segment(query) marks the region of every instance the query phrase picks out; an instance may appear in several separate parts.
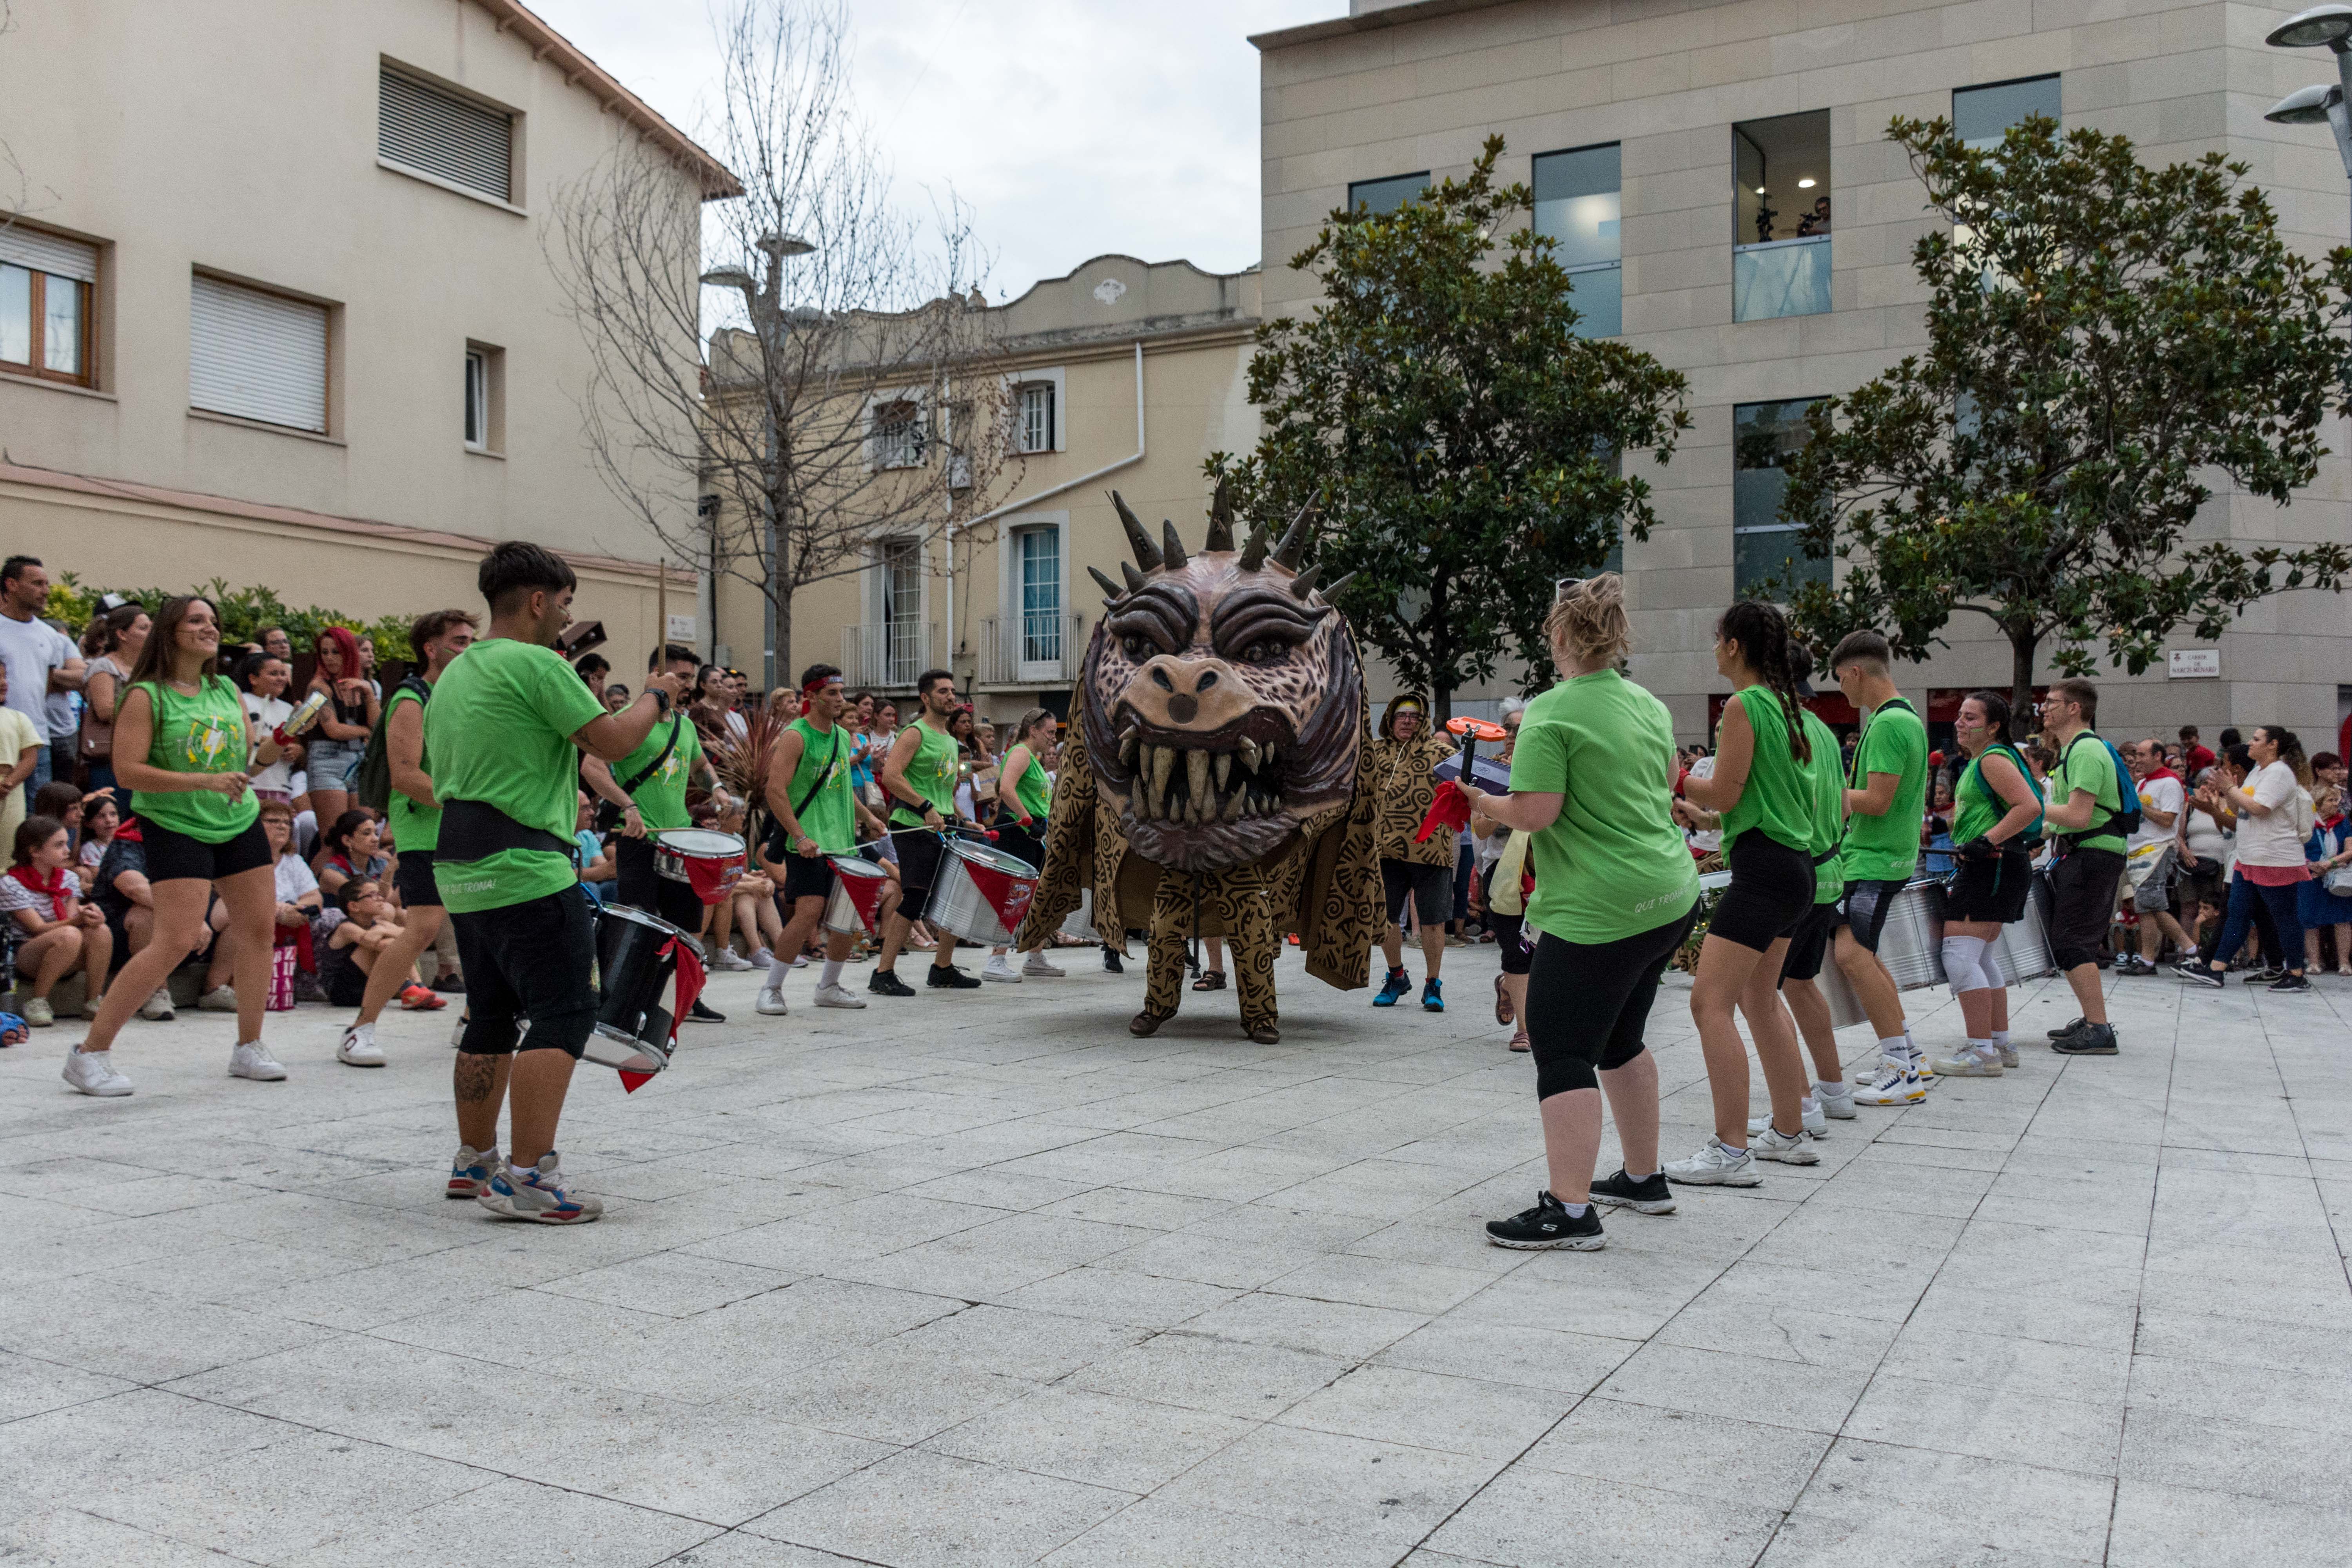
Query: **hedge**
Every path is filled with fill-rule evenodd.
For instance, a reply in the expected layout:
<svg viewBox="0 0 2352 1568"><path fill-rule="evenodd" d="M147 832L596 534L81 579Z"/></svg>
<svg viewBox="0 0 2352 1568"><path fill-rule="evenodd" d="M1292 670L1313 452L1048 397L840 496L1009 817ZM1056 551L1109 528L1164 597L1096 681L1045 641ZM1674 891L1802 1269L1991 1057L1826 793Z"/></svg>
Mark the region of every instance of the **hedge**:
<svg viewBox="0 0 2352 1568"><path fill-rule="evenodd" d="M220 613L224 643L259 643L262 631L270 626L285 627L298 654L309 653L320 630L337 625L374 641L378 663L412 658L408 632L415 616L386 616L371 623L345 613L312 605L297 609L282 602L273 589L262 585L231 589L225 579L188 590L211 599ZM47 614L72 627L77 636L86 626L100 595L111 592L139 602L152 615L175 590L85 587L72 572L59 572L52 590Z"/></svg>

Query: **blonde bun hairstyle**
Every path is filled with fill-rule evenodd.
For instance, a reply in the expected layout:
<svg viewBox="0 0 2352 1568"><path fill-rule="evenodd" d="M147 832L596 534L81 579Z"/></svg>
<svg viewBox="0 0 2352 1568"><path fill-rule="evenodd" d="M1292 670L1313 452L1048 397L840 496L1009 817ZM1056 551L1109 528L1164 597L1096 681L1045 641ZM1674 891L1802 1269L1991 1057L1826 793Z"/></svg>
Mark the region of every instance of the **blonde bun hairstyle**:
<svg viewBox="0 0 2352 1568"><path fill-rule="evenodd" d="M1623 579L1616 573L1604 573L1571 583L1560 591L1546 620L1545 630L1557 659L1563 651L1570 657L1561 662L1564 676L1570 663L1585 666L1607 665L1623 657L1631 647L1631 631L1623 603Z"/></svg>

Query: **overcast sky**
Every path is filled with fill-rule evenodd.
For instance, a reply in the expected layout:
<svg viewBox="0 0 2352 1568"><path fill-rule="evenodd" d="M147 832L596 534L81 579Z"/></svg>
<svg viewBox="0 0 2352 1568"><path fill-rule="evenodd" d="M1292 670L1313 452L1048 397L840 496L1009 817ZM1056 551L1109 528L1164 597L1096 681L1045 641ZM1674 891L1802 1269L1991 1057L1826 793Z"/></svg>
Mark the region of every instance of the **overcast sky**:
<svg viewBox="0 0 2352 1568"><path fill-rule="evenodd" d="M854 58L859 102L887 151L901 200L927 212L929 191L952 189L972 208L981 239L994 255L990 298L1014 297L1037 279L1064 275L1094 256L1116 250L1155 261L1183 258L1212 270L1233 271L1259 261L1258 59L1245 35L1345 14L1348 0L852 0ZM704 0L530 0L534 10L660 112L691 132L704 122L718 68Z"/></svg>

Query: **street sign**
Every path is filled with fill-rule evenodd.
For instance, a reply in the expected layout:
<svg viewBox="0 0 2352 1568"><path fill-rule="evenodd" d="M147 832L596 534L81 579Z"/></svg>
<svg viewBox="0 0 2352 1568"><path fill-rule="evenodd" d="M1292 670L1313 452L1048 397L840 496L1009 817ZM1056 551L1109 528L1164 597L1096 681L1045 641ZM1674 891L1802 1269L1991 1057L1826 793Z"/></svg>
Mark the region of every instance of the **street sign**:
<svg viewBox="0 0 2352 1568"><path fill-rule="evenodd" d="M697 636L697 617L693 615L668 614L667 618L667 636L668 640L691 642Z"/></svg>
<svg viewBox="0 0 2352 1568"><path fill-rule="evenodd" d="M2221 654L2218 648L2201 649L2178 649L2169 651L2168 675L2172 679L2218 679L2221 675Z"/></svg>

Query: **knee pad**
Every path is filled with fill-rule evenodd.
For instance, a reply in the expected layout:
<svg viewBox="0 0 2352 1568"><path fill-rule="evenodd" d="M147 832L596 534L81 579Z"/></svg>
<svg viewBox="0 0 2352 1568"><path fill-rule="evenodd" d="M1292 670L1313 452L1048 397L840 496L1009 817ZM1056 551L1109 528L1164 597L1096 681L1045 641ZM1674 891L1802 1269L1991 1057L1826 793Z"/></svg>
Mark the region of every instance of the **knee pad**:
<svg viewBox="0 0 2352 1568"><path fill-rule="evenodd" d="M1579 1057L1564 1051L1547 1051L1541 1045L1534 1045L1538 1072L1538 1095L1539 1102L1557 1094L1580 1089L1599 1089L1598 1080L1593 1065Z"/></svg>
<svg viewBox="0 0 2352 1568"><path fill-rule="evenodd" d="M1993 982L1982 972L1981 960L1988 944L1983 939L1958 935L1947 935L1942 939L1941 951L1944 969L1950 989L1956 994L1990 988Z"/></svg>

